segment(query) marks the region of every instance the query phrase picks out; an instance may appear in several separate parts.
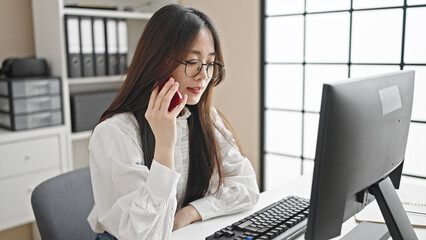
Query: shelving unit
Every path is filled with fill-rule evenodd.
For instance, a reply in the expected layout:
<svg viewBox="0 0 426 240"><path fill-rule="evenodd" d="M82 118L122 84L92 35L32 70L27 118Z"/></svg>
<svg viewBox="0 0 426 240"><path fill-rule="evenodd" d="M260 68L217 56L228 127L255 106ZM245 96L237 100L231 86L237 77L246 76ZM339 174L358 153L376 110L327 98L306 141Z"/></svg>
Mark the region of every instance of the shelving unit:
<svg viewBox="0 0 426 240"><path fill-rule="evenodd" d="M46 59L51 75L61 77L62 83L63 125L16 132L0 129L0 150L2 154L0 164L0 190L5 197L0 198L0 231L34 221L30 200L32 189L44 180L65 172L88 165L88 141L92 131L73 133L71 129L70 94L82 92L118 89L125 80L125 75L88 77L84 78L68 78L64 20L65 15L89 16L126 19L128 28L128 63L132 59L134 51L145 26L155 9L150 13L70 8L64 7L64 1L69 2L73 0L32 0L34 32L35 52L37 57ZM119 0L86 0L85 2L100 3L104 2L108 4L114 3L122 9L124 4L136 6L149 0L132 0L123 2ZM159 3L163 4L177 2L173 0L152 1L157 8Z"/></svg>
<svg viewBox="0 0 426 240"><path fill-rule="evenodd" d="M36 55L47 60L53 75L61 76L63 82L65 127L67 128L68 155L72 168L82 167L88 165L88 161L87 146L91 131L87 131L75 133L71 132L70 94L76 93L118 89L125 80L125 75L87 77L77 78L68 78L67 71L67 62L65 38L64 16L69 15L101 17L123 19L127 20L128 30L128 61L130 62L137 44L140 36L146 24L151 17L153 13L93 9L75 8L65 8L63 0L33 0L33 11ZM127 0L125 4L136 5L144 2L142 0L135 0L132 2ZM119 10L123 8L122 3L117 0L116 2ZM102 1L90 1L96 3L102 3ZM103 1L110 5L112 1Z"/></svg>

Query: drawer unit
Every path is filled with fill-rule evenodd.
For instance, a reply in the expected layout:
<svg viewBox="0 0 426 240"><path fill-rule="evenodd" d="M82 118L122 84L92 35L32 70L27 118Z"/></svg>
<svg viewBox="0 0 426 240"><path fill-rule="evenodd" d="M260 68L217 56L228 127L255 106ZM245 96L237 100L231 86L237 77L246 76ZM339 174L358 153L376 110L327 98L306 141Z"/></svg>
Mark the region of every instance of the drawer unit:
<svg viewBox="0 0 426 240"><path fill-rule="evenodd" d="M0 163L0 179L34 171L60 166L60 144L59 136L50 136L52 137L38 138L33 140L29 140L11 143L1 144L0 147L1 158Z"/></svg>
<svg viewBox="0 0 426 240"><path fill-rule="evenodd" d="M11 99L4 97L0 97L0 111L7 112L13 114L20 114L36 112L44 111L55 110L61 109L61 97L58 95L54 96L43 96L27 98Z"/></svg>
<svg viewBox="0 0 426 240"><path fill-rule="evenodd" d="M4 78L0 79L0 95L7 96L14 98L29 97L33 96L50 95L58 95L61 91L60 78L56 77L44 77L42 78Z"/></svg>
<svg viewBox="0 0 426 240"><path fill-rule="evenodd" d="M60 111L55 111L35 113L23 115L15 115L7 113L0 113L0 126L8 129L15 130L22 130L43 127L63 124L63 118L61 109Z"/></svg>
<svg viewBox="0 0 426 240"><path fill-rule="evenodd" d="M44 181L61 173L58 167L27 175L5 179L0 179L0 190L2 191L0 199L0 231L34 221L34 216L30 200L33 189L39 184Z"/></svg>
<svg viewBox="0 0 426 240"><path fill-rule="evenodd" d="M38 77L36 78L0 78L0 127L15 131L57 125L63 124L62 103L62 95L60 78L56 77Z"/></svg>

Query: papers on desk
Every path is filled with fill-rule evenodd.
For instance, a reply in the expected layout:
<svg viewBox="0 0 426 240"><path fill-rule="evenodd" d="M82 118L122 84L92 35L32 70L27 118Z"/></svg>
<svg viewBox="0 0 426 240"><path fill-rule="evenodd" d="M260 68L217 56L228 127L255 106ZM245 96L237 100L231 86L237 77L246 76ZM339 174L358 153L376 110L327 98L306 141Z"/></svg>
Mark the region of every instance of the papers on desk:
<svg viewBox="0 0 426 240"><path fill-rule="evenodd" d="M425 188L417 185L408 184L402 187L401 190L397 190L400 199L406 212L409 219L413 227L426 228L426 193ZM366 222L384 223L384 220L382 214L376 201L373 201L360 212L355 215L356 222L368 221Z"/></svg>

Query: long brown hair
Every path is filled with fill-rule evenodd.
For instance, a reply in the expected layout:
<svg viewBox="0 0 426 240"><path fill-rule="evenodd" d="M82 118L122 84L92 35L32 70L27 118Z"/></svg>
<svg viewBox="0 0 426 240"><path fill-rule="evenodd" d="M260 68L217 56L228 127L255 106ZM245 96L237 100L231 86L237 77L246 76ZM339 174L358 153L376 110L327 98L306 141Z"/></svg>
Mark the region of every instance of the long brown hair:
<svg viewBox="0 0 426 240"><path fill-rule="evenodd" d="M156 86L176 69L180 63L173 59L184 60L189 52L199 31L206 26L213 35L216 60L224 63L222 52L217 32L210 18L205 14L193 8L172 4L164 7L157 11L148 22L139 41L127 73L126 79L114 100L102 116L99 123L115 114L125 112L132 112L139 123L144 163L150 169L154 154L155 140L152 130L144 115L146 111L151 93ZM187 186L183 206L202 197L207 193L212 175L216 170L219 176L219 187L223 182L222 160L219 147L215 132L216 125L212 117L212 89L223 80L225 74L221 74L218 78L211 80L197 105L187 106L192 115L188 118L189 136L189 169Z"/></svg>

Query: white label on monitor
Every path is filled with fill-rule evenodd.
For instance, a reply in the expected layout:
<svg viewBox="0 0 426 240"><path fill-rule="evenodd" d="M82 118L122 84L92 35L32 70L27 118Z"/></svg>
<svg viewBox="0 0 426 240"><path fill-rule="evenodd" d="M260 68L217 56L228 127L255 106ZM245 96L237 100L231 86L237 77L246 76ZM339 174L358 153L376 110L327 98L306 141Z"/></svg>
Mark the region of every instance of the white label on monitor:
<svg viewBox="0 0 426 240"><path fill-rule="evenodd" d="M399 86L395 85L390 87L382 89L378 91L382 105L382 109L383 115L385 115L394 111L402 107L401 102L401 98L398 87Z"/></svg>

